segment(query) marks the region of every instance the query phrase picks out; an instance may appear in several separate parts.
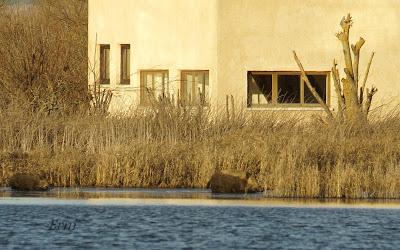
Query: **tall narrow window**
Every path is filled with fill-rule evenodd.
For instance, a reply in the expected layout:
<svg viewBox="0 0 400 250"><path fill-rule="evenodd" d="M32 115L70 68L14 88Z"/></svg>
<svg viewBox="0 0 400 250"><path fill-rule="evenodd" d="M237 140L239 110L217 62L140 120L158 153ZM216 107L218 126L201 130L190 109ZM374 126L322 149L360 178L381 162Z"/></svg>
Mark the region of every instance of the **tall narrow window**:
<svg viewBox="0 0 400 250"><path fill-rule="evenodd" d="M121 45L121 84L130 84L130 45L128 44L125 44Z"/></svg>
<svg viewBox="0 0 400 250"><path fill-rule="evenodd" d="M209 96L209 71L199 70L192 71L181 71L181 96L183 101L188 104L198 104L200 103L205 106L208 102Z"/></svg>
<svg viewBox="0 0 400 250"><path fill-rule="evenodd" d="M141 72L141 97L140 102L142 105L146 105L150 103L152 99L155 100L159 100L169 96L169 77L168 70L145 70Z"/></svg>
<svg viewBox="0 0 400 250"><path fill-rule="evenodd" d="M100 45L100 84L110 84L110 45Z"/></svg>

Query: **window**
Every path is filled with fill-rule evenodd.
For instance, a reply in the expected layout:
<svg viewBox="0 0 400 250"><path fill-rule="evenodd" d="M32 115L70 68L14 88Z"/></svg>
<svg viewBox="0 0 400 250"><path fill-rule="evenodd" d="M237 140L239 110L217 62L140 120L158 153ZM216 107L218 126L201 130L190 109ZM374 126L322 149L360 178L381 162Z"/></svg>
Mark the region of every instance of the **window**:
<svg viewBox="0 0 400 250"><path fill-rule="evenodd" d="M296 104L300 103L301 88L300 75L288 75L284 74L286 75L278 75L278 93L277 97L278 103L296 103Z"/></svg>
<svg viewBox="0 0 400 250"><path fill-rule="evenodd" d="M249 106L254 105L265 104L272 103L272 74L267 74L249 73L248 76L248 95L249 93L248 100Z"/></svg>
<svg viewBox="0 0 400 250"><path fill-rule="evenodd" d="M322 74L318 75L313 74L315 75L307 75L308 78L311 84L316 91L322 99L326 102L327 100L327 96L326 92L327 90L327 86L326 82L327 80L327 76ZM307 103L318 103L318 102L309 89L305 83L304 84L305 88L304 89L304 102Z"/></svg>
<svg viewBox="0 0 400 250"><path fill-rule="evenodd" d="M120 74L121 72L121 84L130 84L130 45L128 44L123 44L125 45L121 45L121 69Z"/></svg>
<svg viewBox="0 0 400 250"><path fill-rule="evenodd" d="M100 45L100 84L110 84L110 45Z"/></svg>
<svg viewBox="0 0 400 250"><path fill-rule="evenodd" d="M181 71L181 97L183 101L187 104L198 104L200 103L204 105L208 103L209 93L209 71L197 70L192 71Z"/></svg>
<svg viewBox="0 0 400 250"><path fill-rule="evenodd" d="M140 102L144 105L149 104L151 98L161 99L169 96L169 81L168 70L145 70L141 72L141 98Z"/></svg>
<svg viewBox="0 0 400 250"><path fill-rule="evenodd" d="M268 105L272 106L315 106L319 104L316 99L312 94L302 77L300 72L252 72L248 72L248 107ZM307 72L307 75L312 85L323 100L328 104L327 94L329 81L329 72Z"/></svg>

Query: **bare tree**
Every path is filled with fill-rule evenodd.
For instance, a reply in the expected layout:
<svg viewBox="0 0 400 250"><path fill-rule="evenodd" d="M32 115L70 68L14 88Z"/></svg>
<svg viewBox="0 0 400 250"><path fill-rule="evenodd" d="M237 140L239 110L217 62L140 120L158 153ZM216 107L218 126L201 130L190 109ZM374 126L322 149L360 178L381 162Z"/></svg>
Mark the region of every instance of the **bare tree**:
<svg viewBox="0 0 400 250"><path fill-rule="evenodd" d="M107 115L109 111L110 106L113 93L110 89L101 87L99 76L98 77L96 64L97 62L97 54L98 56L97 45L95 48L92 61L89 57L88 63L90 65L88 66L90 77L94 78L93 79L92 84L89 85L90 101L90 113L96 115ZM96 33L95 46L97 43L97 35Z"/></svg>
<svg viewBox="0 0 400 250"><path fill-rule="evenodd" d="M373 85L370 89L366 87L366 84L374 55L374 51L369 60L368 65L363 80L360 82L359 71L360 50L366 41L360 37L357 43L350 46L349 37L351 27L353 23L351 15L349 13L347 16L342 18L341 23L342 31L338 32L336 36L342 44L345 64L344 70L346 77L341 79L337 67L337 61L333 60L332 74L334 82L334 85L338 100L338 107L337 118L339 122L357 122L366 121L371 105L373 96L378 91ZM325 110L331 120L333 120L334 116L330 109L320 97L311 84L299 59L295 51L293 51L295 59L302 73L302 75L308 88Z"/></svg>
<svg viewBox="0 0 400 250"><path fill-rule="evenodd" d="M76 26L66 22L61 22L56 18L54 13L58 13L53 6L50 13L46 0L42 0L26 9L14 4L7 12L0 16L0 57L2 61L0 65L0 86L2 90L2 105L18 99L23 103L31 105L35 110L44 109L50 112L65 112L69 113L79 109L89 103L87 88L87 28L84 24ZM63 1L65 9L70 4L72 9L75 2L80 0ZM77 17L73 15L68 18L73 21ZM75 23L81 23L78 19Z"/></svg>
<svg viewBox="0 0 400 250"><path fill-rule="evenodd" d="M1 11L4 7L5 9L5 7L8 3L8 0L0 0L0 9Z"/></svg>
<svg viewBox="0 0 400 250"><path fill-rule="evenodd" d="M51 19L62 24L67 25L70 29L77 28L81 34L81 32L87 31L88 17L88 4L87 0L36 0L36 3L41 6L44 14Z"/></svg>

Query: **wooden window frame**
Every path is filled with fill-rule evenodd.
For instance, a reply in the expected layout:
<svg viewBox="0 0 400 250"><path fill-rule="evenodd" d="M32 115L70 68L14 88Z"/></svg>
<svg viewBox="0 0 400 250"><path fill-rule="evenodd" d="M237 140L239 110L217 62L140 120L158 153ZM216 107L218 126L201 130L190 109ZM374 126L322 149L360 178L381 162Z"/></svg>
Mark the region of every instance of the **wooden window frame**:
<svg viewBox="0 0 400 250"><path fill-rule="evenodd" d="M207 85L205 81L205 74L207 74L208 76L208 85L210 88L209 82L209 70L181 70L180 92L180 99L189 105L193 104L197 104L196 103L191 101L192 100L187 100L188 97L186 95L187 91L186 90L186 85L184 80L186 75L193 74L191 75L198 74L204 74L204 78L203 76L204 81L202 85L202 93L205 93L206 85ZM205 99L205 95L200 101L201 105L205 106L209 105L209 102ZM195 88L196 87L192 86L192 92L196 92Z"/></svg>
<svg viewBox="0 0 400 250"><path fill-rule="evenodd" d="M148 106L150 103L148 98L145 97L148 95L148 91L145 80L145 75L148 74L153 74L152 84L154 85L154 74L157 73L161 73L166 75L167 81L167 87L163 86L163 88L162 92L165 92L166 89L167 91L167 95L169 92L169 70L161 69L163 70L155 70L151 69L153 70L140 70L140 105L144 106ZM163 76L163 84L165 80L165 76ZM153 88L153 90L153 97L155 93ZM165 95L166 93L162 93Z"/></svg>
<svg viewBox="0 0 400 250"><path fill-rule="evenodd" d="M110 57L111 52L110 45L108 44L101 44L99 45L100 49L100 58L99 63L100 61L99 78L100 84L109 85L110 83ZM108 61L106 55L104 54L106 49L107 50L109 51L109 54ZM106 77L107 75L107 70L108 72L108 78Z"/></svg>
<svg viewBox="0 0 400 250"><path fill-rule="evenodd" d="M265 108L275 107L279 108L286 107L290 108L291 107L296 108L321 107L320 103L304 103L304 88L307 86L302 76L300 71L248 71L247 74L258 75L272 75L272 102L267 104L253 104L249 99L251 94L249 87L249 77L247 83L247 99L248 107L250 108L267 107ZM278 75L300 75L300 103L278 103ZM331 101L330 94L331 88L330 71L306 71L306 75L326 75L326 103L330 108Z"/></svg>
<svg viewBox="0 0 400 250"><path fill-rule="evenodd" d="M121 44L120 55L120 84L123 85L129 85L130 83L130 55L131 51L130 48L130 44ZM125 58L124 55L124 50L125 50L127 49L129 50L129 54L128 58ZM128 77L127 79L123 77L126 73ZM129 72L125 73L125 70ZM124 60L126 60L126 61L124 64ZM126 66L124 65L126 63L127 64Z"/></svg>

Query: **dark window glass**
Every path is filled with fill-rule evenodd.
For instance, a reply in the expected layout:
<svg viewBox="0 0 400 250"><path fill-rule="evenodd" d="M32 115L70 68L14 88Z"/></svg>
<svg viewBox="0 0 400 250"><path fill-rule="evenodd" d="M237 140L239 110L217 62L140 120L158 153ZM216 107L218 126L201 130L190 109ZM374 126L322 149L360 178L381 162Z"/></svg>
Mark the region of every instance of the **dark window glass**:
<svg viewBox="0 0 400 250"><path fill-rule="evenodd" d="M110 45L100 45L100 84L110 84Z"/></svg>
<svg viewBox="0 0 400 250"><path fill-rule="evenodd" d="M307 75L308 78L311 84L322 99L326 102L326 75ZM306 83L304 83L304 102L312 104L313 103L318 103L318 102L309 89Z"/></svg>
<svg viewBox="0 0 400 250"><path fill-rule="evenodd" d="M121 45L121 84L130 84L130 45Z"/></svg>
<svg viewBox="0 0 400 250"><path fill-rule="evenodd" d="M278 75L278 103L300 103L300 75Z"/></svg>
<svg viewBox="0 0 400 250"><path fill-rule="evenodd" d="M248 75L248 106L264 104L268 104L272 103L272 75L270 74L254 73L249 72Z"/></svg>

